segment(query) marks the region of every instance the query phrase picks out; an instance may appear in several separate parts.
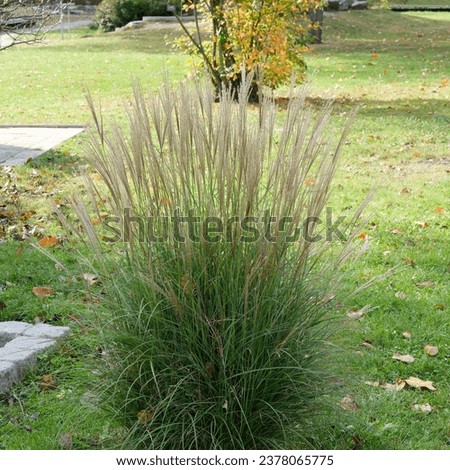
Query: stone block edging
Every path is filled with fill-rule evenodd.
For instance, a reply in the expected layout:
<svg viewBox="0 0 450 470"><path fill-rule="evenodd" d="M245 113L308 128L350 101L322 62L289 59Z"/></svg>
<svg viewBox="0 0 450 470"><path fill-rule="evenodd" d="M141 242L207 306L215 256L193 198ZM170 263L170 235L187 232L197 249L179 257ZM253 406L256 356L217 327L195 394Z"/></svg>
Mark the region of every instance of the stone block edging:
<svg viewBox="0 0 450 470"><path fill-rule="evenodd" d="M5 322L0 322L0 393L4 393L16 382L20 380L28 369L36 363L38 354L43 351L56 345L56 340L65 336L70 333L70 328L51 325L40 323L34 325L29 323L18 321L9 321Z"/></svg>

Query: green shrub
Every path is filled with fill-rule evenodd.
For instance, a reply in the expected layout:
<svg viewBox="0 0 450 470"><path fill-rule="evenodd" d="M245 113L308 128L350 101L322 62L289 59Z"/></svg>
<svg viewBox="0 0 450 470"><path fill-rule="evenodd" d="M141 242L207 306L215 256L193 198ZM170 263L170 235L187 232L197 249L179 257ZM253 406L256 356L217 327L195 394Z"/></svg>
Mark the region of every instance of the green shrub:
<svg viewBox="0 0 450 470"><path fill-rule="evenodd" d="M117 27L121 27L132 21L141 20L143 16L163 16L172 15L167 10L167 4L174 4L180 10L181 6L179 1L175 1L171 2L154 0L103 0L97 9L95 21L102 30L107 31L112 31Z"/></svg>
<svg viewBox="0 0 450 470"><path fill-rule="evenodd" d="M202 82L173 88L166 84L156 96L147 96L136 86L134 103L128 110L129 128L123 130L113 123L107 132L100 117L94 114L98 135L94 136L87 152L98 175L87 180L91 208L77 195L73 204L105 277L105 291L110 302L111 318L104 320L108 353L106 362L110 380L107 403L129 431L124 448L177 449L280 449L298 445L317 430L309 428L319 397L328 387L324 379L325 345L330 330L324 294L336 268L351 252L351 243L335 244L334 256L321 257L329 242L313 243L301 235L296 241L288 240L307 217L322 217L345 132L333 147L329 108L318 115L304 106L304 95L292 95L286 113L280 113L272 99L265 98L257 111L248 108L249 79L236 102L225 90L218 105L211 85ZM105 213L116 216L118 224L127 212L137 218L124 225L123 240L107 246L100 240L115 234L98 223L99 217L115 227L113 219L105 219ZM191 231L195 214L202 222L207 217L216 217L216 239L210 238L208 231ZM252 231L238 223L226 224L221 232L219 221L246 221L256 216ZM154 236L170 235L160 242L149 239L151 222ZM182 228L173 213L190 216ZM272 222L285 216L293 218L286 226ZM320 234L320 224L312 224L310 233ZM253 241L241 237L254 234ZM96 223L88 215L92 209Z"/></svg>

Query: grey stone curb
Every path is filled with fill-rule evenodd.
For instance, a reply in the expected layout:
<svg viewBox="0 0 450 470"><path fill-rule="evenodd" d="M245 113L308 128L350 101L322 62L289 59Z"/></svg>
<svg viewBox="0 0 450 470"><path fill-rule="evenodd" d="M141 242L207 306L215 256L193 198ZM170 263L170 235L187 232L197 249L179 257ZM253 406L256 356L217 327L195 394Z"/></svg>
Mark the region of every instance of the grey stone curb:
<svg viewBox="0 0 450 470"><path fill-rule="evenodd" d="M10 321L6 322L0 322L0 393L6 392L10 387L14 383L21 379L28 368L34 365L37 361L38 354L43 351L56 345L56 340L65 336L70 333L70 328L49 325L41 323L34 325L25 322L15 321Z"/></svg>

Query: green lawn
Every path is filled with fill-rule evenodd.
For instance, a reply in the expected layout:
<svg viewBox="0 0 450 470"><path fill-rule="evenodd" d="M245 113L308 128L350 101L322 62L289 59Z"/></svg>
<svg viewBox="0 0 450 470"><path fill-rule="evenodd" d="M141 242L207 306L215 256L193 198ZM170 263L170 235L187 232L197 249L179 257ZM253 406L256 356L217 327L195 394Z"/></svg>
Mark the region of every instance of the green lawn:
<svg viewBox="0 0 450 470"><path fill-rule="evenodd" d="M306 56L311 84L309 103L315 106L335 97L337 125L354 106L359 106L359 114L348 138L331 203L334 214L350 212L374 185L378 193L368 210L369 220L365 232L371 248L357 266L348 270L345 290L350 290L395 267L395 273L345 303L337 314L343 320L333 341L339 354L329 357L335 370L336 393L328 401L336 404L346 395L352 396L358 407L353 411L343 411L330 427L330 416L324 416L323 433L315 445L330 448L442 449L450 447L448 359L450 355L449 264L448 234L450 153L449 140L450 120L449 43L450 13L397 13L379 10L326 15L324 27L324 44L313 48ZM81 187L76 171L82 162L84 135L28 165L12 170L0 170L0 320L32 320L36 317L48 322L70 325L74 332L57 354L43 357L37 368L0 401L0 448L108 448L120 441L122 432L97 405L95 391L104 347L94 319L102 318L101 285L88 286L80 277L90 269L77 267L75 252L79 247L66 239L49 203L61 203L72 187ZM0 124L34 124L89 123L89 113L82 91L87 88L101 102L106 117L117 114L131 93L131 78L138 78L148 87L157 88L165 69L174 80L187 76L187 58L166 45L165 36L175 37L173 28L103 35L86 30L77 32L72 39L61 41L55 32L44 45L15 48L0 53ZM433 381L436 392L407 389L397 392L367 385L365 381L393 382L412 376ZM47 250L62 262L66 271L30 246L44 236L60 236L59 244ZM50 286L56 295L41 300L31 292L34 286ZM345 313L368 305L373 308L359 320L350 320ZM57 384L55 390L43 391L40 383L43 375L51 375ZM415 356L413 364L405 364L391 358L394 352ZM428 355L422 348L429 343L440 348L435 358ZM427 415L411 407L428 403L433 408ZM29 239L21 239L34 230Z"/></svg>

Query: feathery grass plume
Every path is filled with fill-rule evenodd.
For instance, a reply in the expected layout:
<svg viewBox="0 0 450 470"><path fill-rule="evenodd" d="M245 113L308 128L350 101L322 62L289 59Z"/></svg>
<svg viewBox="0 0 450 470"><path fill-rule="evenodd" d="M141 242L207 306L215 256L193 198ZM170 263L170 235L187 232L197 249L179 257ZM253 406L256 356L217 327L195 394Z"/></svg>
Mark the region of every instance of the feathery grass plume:
<svg viewBox="0 0 450 470"><path fill-rule="evenodd" d="M258 108L248 106L250 78L245 79L237 101L225 89L216 104L214 88L206 81L173 85L166 81L156 94L146 94L136 83L132 105L127 107L128 126L124 129L114 122L109 126L98 125L86 152L98 175L87 184L89 205L78 196L73 204L95 253L116 263L106 292L111 302L111 317L107 327L111 343L109 362L113 411L130 430L123 447L162 449L280 449L299 445L309 430L317 398L326 388L322 372L323 352L330 329L324 297L334 272L351 250L351 240L331 244L319 219L323 217L338 158L350 123L337 136L330 124L331 106L317 113L305 105L305 91L292 91L286 112L279 112L272 98L264 97ZM89 211L115 216L116 243L101 251L105 228L89 222ZM95 122L102 122L90 100ZM332 244L331 255L325 253Z"/></svg>

